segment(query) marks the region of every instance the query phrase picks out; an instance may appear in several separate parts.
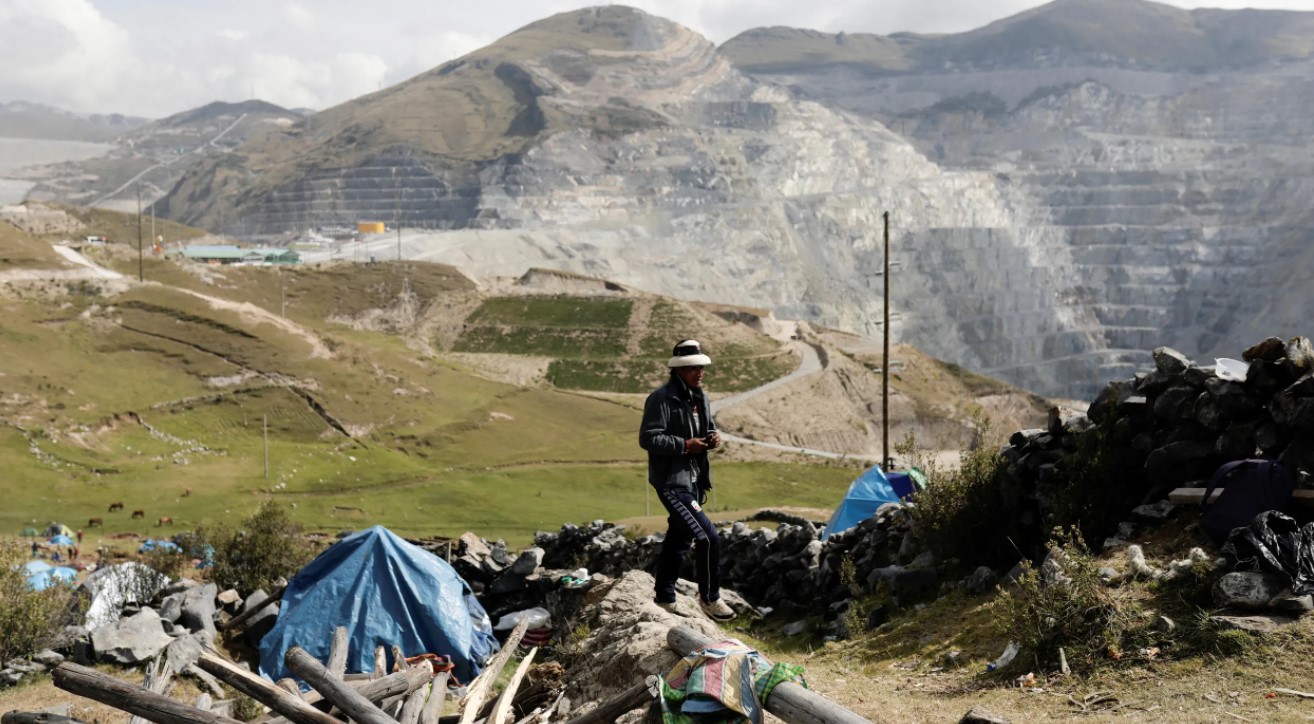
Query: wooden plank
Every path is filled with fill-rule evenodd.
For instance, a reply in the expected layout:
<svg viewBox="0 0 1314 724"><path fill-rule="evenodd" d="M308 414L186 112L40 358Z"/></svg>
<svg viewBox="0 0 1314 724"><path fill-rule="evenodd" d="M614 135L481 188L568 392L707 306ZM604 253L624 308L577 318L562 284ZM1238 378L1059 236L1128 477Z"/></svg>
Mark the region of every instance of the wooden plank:
<svg viewBox="0 0 1314 724"><path fill-rule="evenodd" d="M240 614L219 627L219 631L227 631L236 627L244 623L257 613L279 600L283 595L286 590L285 586L280 588L266 599L255 606L244 611Z"/></svg>
<svg viewBox="0 0 1314 724"><path fill-rule="evenodd" d="M1204 503L1204 494L1208 488L1202 487L1183 487L1172 490L1168 497L1169 501L1176 504L1189 505L1200 505ZM1292 491L1292 504L1298 507L1305 508L1314 507L1314 490L1299 489ZM1215 489L1210 498L1210 502L1214 502L1224 489L1220 487Z"/></svg>
<svg viewBox="0 0 1314 724"><path fill-rule="evenodd" d="M344 677L349 650L348 632L346 627L340 626L335 629L326 666L332 676L340 679Z"/></svg>
<svg viewBox="0 0 1314 724"><path fill-rule="evenodd" d="M407 666L405 657L401 648L397 645L393 645L391 648L391 652L394 658L392 672L394 673L403 669Z"/></svg>
<svg viewBox="0 0 1314 724"><path fill-rule="evenodd" d="M172 668L167 661L165 655L161 654L152 660L146 672L142 686L146 690L158 694L167 696L171 684L173 672ZM150 724L147 719L135 714L129 721L129 724Z"/></svg>
<svg viewBox="0 0 1314 724"><path fill-rule="evenodd" d="M386 648L382 645L378 645L375 650L374 663L374 667L371 678L375 680L387 675L386 658Z"/></svg>
<svg viewBox="0 0 1314 724"><path fill-rule="evenodd" d="M786 682L777 686L764 704L766 711L774 715L786 724L872 724L869 720L854 713L832 701L795 683ZM667 637L668 647L681 656L686 656L696 650L712 645L716 642L692 628L684 626L670 628Z"/></svg>
<svg viewBox="0 0 1314 724"><path fill-rule="evenodd" d="M528 654L520 663L498 700L491 718L491 724L507 724L506 720L510 713L513 699L524 676L536 655L539 648L535 647L530 650Z"/></svg>
<svg viewBox="0 0 1314 724"><path fill-rule="evenodd" d="M348 715L352 720L361 724L396 724L394 720L345 682L330 675L327 669L319 661L299 647L294 646L285 653L284 661L286 665L305 682L323 695L325 700L330 701Z"/></svg>
<svg viewBox="0 0 1314 724"><path fill-rule="evenodd" d="M55 685L60 689L101 702L159 724L241 724L235 720L193 707L156 693L150 692L89 668L66 662L53 669L52 675Z"/></svg>
<svg viewBox="0 0 1314 724"><path fill-rule="evenodd" d="M461 703L461 715L460 724L472 724L481 708L489 690L512 655L528 627L529 617L525 615L512 631L500 650L490 662L488 666L470 685Z"/></svg>
<svg viewBox="0 0 1314 724"><path fill-rule="evenodd" d="M447 684L450 672L443 671L433 678L430 695L420 715L419 724L437 724L442 716L442 710L447 694Z"/></svg>
<svg viewBox="0 0 1314 724"><path fill-rule="evenodd" d="M335 718L312 706L299 696L294 696L276 685L211 652L203 652L197 663L204 670L298 724L341 724Z"/></svg>

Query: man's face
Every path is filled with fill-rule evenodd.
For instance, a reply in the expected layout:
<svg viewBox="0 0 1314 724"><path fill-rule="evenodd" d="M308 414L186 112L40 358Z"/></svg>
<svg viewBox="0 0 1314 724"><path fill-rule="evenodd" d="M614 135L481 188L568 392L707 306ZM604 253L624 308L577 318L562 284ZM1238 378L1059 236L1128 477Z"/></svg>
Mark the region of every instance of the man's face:
<svg viewBox="0 0 1314 724"><path fill-rule="evenodd" d="M703 366L694 366L688 367L675 368L675 374L687 385L691 388L696 389L700 389L704 371Z"/></svg>

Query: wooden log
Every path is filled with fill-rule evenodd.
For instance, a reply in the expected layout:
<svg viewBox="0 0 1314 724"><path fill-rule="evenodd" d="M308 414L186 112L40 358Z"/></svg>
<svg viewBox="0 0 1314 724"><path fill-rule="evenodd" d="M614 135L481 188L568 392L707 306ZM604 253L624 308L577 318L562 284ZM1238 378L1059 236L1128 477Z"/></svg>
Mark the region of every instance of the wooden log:
<svg viewBox="0 0 1314 724"><path fill-rule="evenodd" d="M386 657L386 649L382 644L375 648L374 666L371 678L376 679L381 678L387 674Z"/></svg>
<svg viewBox="0 0 1314 724"><path fill-rule="evenodd" d="M432 674L432 667L427 662L377 680L360 680L346 683L371 702L378 702L397 696L403 696L428 682ZM257 719L254 724L290 724L286 717L273 716ZM323 696L318 690L303 693L305 701L309 704L317 704L323 701Z"/></svg>
<svg viewBox="0 0 1314 724"><path fill-rule="evenodd" d="M255 606L244 611L240 614L226 622L219 627L219 631L227 631L233 629L247 621L257 613L280 599L286 591L286 586L280 588L263 601Z"/></svg>
<svg viewBox="0 0 1314 724"><path fill-rule="evenodd" d="M326 663L326 667L331 675L340 679L344 677L349 650L348 632L346 627L340 626L335 629L331 644L329 655Z"/></svg>
<svg viewBox="0 0 1314 724"><path fill-rule="evenodd" d="M433 678L430 695L420 715L419 724L437 724L442 716L442 710L447 694L447 684L450 672L443 671Z"/></svg>
<svg viewBox="0 0 1314 724"><path fill-rule="evenodd" d="M389 717L372 702L363 696L345 682L331 676L323 664L299 647L294 646L285 653L284 660L289 669L349 716L353 720L362 724L397 724Z"/></svg>
<svg viewBox="0 0 1314 724"><path fill-rule="evenodd" d="M635 685L583 715L570 720L568 724L606 724L614 721L620 716L643 706L653 700L648 683L641 682Z"/></svg>
<svg viewBox="0 0 1314 724"><path fill-rule="evenodd" d="M431 685L426 685L417 689L408 696L403 707L400 717L398 719L399 724L418 724L419 718L431 689Z"/></svg>
<svg viewBox="0 0 1314 724"><path fill-rule="evenodd" d="M391 648L391 652L394 660L392 670L394 673L403 669L407 666L406 659L401 648L397 645L393 645Z"/></svg>
<svg viewBox="0 0 1314 724"><path fill-rule="evenodd" d="M167 696L171 687L173 671L165 656L160 654L151 663L146 672L142 685L145 690L158 694ZM129 724L149 724L147 719L135 714L129 721Z"/></svg>
<svg viewBox="0 0 1314 724"><path fill-rule="evenodd" d="M786 724L872 724L869 720L854 713L832 701L795 683L788 682L777 685L763 707ZM717 643L712 639L689 627L678 626L670 629L667 636L668 647L681 656L686 656L696 650Z"/></svg>
<svg viewBox="0 0 1314 724"><path fill-rule="evenodd" d="M33 712L11 711L0 717L0 724L86 724L80 720L46 712Z"/></svg>
<svg viewBox="0 0 1314 724"><path fill-rule="evenodd" d="M300 696L295 696L276 685L211 652L203 652L197 663L200 667L231 686L298 724L341 724L337 719L310 705Z"/></svg>
<svg viewBox="0 0 1314 724"><path fill-rule="evenodd" d="M198 709L162 695L150 692L89 668L66 662L53 669L52 675L55 685L59 688L109 705L159 724L241 724L235 720Z"/></svg>
<svg viewBox="0 0 1314 724"><path fill-rule="evenodd" d="M278 686L296 697L304 700L303 692L301 691L300 687L293 679L285 677L276 682L277 686Z"/></svg>
<svg viewBox="0 0 1314 724"><path fill-rule="evenodd" d="M513 699L524 676L536 655L538 648L536 647L531 649L527 656L523 659L497 701L491 720L491 724L507 724L506 720L510 713Z"/></svg>
<svg viewBox="0 0 1314 724"><path fill-rule="evenodd" d="M487 668L471 683L461 704L461 715L460 724L473 724L476 717L492 685L515 651L528 626L528 616L522 618L505 641L501 649L490 662Z"/></svg>

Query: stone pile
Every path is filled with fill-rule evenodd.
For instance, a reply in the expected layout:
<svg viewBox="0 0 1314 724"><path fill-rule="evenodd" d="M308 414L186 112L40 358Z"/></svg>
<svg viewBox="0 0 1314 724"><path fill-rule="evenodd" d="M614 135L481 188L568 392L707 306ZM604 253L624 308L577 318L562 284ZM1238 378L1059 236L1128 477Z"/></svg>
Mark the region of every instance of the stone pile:
<svg viewBox="0 0 1314 724"><path fill-rule="evenodd" d="M216 680L194 665L202 651L213 647L222 615L233 616L262 603L269 595L259 589L243 599L235 590L218 591L215 584L181 579L163 588L147 603L125 603L117 617L90 630L81 626L67 626L59 641L29 661L16 660L8 662L0 672L0 688L17 684L27 675L52 669L67 659L82 665L110 663L125 667L142 666L164 654L174 671L196 677L218 698L225 697ZM243 635L247 643L254 646L274 626L279 608L276 603L266 607L246 622Z"/></svg>

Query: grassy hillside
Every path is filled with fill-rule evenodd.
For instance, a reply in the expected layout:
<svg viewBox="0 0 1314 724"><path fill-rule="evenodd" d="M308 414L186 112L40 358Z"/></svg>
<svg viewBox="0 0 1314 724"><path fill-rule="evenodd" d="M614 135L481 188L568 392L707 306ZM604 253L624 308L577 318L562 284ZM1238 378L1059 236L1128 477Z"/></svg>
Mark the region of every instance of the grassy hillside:
<svg viewBox="0 0 1314 724"><path fill-rule="evenodd" d="M536 355L551 358L546 378L558 388L614 392L645 392L666 375L665 362L675 341L684 338L697 338L713 358L718 391L731 392L749 389L788 373L798 365L794 356L779 343L740 324L728 322L694 304L665 299L559 296L502 297L485 300L466 320L454 349L465 352Z"/></svg>
<svg viewBox="0 0 1314 724"><path fill-rule="evenodd" d="M284 502L296 520L325 533L379 523L408 535L455 535L467 530L522 545L537 531L570 522L631 517L645 513L645 456L635 443L639 409L554 388L525 388L489 381L413 339L333 322L391 306L403 293L413 295L427 315L461 314L447 300L474 293L468 280L451 268L425 264L340 265L317 268L203 268L191 270L161 260L147 260L147 283L116 293L104 285L0 286L0 482L0 533L57 520L99 535L167 532L245 517L267 498ZM545 349L562 349L574 318L580 331L625 329L620 342L591 351L578 361L599 361L620 348L632 365L663 359L671 342L665 336L645 347L626 326L641 306L655 319L680 320L700 312L674 302L488 299L469 316L472 331L499 325L542 328ZM724 462L718 470L721 509L771 505L830 506L840 497L854 471L842 467ZM708 315L709 339L725 339L724 354L780 354L774 343ZM115 245L97 251L100 261L136 275L136 250ZM43 243L24 237L7 248L28 249L36 260ZM174 528L157 529L161 516L174 518ZM104 519L104 530L86 528L92 517ZM110 513L107 506L120 500L126 510Z"/></svg>

